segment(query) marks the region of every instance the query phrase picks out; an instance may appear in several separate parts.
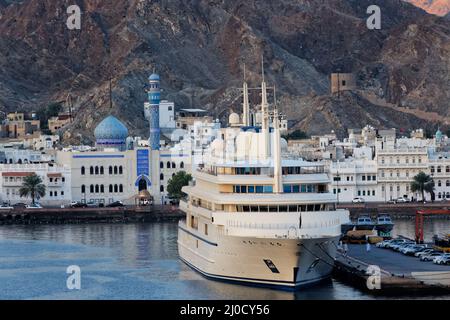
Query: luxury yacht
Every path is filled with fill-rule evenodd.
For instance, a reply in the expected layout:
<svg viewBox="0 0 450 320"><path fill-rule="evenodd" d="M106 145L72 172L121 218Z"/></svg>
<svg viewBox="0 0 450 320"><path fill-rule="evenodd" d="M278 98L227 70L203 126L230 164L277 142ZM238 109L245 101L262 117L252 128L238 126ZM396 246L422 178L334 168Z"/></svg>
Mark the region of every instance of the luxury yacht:
<svg viewBox="0 0 450 320"><path fill-rule="evenodd" d="M305 161L287 154L286 141L280 137L280 116L275 105L273 111L268 111L266 83L262 82L261 126L253 126L249 121L248 93L244 84L243 124L239 128L223 128L222 138L214 140L207 151L206 159L194 174L194 183L183 188L187 198L180 202L180 209L186 213L186 219L179 222L178 243L179 255L182 261L206 277L214 279L252 285L260 285L293 289L318 282L329 277L332 271L342 224L349 222L349 211L336 209L336 198L328 189L329 178L322 163Z"/></svg>

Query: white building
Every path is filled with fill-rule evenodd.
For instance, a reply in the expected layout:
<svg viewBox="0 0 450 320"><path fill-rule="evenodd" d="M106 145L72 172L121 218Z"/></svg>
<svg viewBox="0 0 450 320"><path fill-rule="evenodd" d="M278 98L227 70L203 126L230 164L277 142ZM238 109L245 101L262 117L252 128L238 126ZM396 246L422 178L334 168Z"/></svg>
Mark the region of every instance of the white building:
<svg viewBox="0 0 450 320"><path fill-rule="evenodd" d="M70 168L66 166L59 166L46 163L44 164L0 164L1 181L0 186L1 202L12 205L16 203L30 203L32 198L24 198L20 197L19 190L22 186L24 178L32 174L36 174L41 177L43 183L46 187L46 195L42 198L36 200L45 206L53 206L57 207L70 204L72 198L71 191L71 175Z"/></svg>

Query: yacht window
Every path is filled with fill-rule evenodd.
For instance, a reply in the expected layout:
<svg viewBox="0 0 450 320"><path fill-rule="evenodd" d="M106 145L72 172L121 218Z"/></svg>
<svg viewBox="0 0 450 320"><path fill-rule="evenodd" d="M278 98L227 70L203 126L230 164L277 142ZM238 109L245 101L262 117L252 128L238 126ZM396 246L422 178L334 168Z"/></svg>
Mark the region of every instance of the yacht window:
<svg viewBox="0 0 450 320"><path fill-rule="evenodd" d="M243 212L250 212L250 206L243 206Z"/></svg>
<svg viewBox="0 0 450 320"><path fill-rule="evenodd" d="M314 211L314 205L307 205L307 211Z"/></svg>
<svg viewBox="0 0 450 320"><path fill-rule="evenodd" d="M278 212L278 206L269 206L269 212Z"/></svg>
<svg viewBox="0 0 450 320"><path fill-rule="evenodd" d="M297 212L297 206L295 205L290 205L289 208L289 212Z"/></svg>
<svg viewBox="0 0 450 320"><path fill-rule="evenodd" d="M288 212L288 207L286 206L280 206L279 208L279 212Z"/></svg>
<svg viewBox="0 0 450 320"><path fill-rule="evenodd" d="M260 210L260 212L267 212L268 211L268 207L266 206L259 206Z"/></svg>
<svg viewBox="0 0 450 320"><path fill-rule="evenodd" d="M263 186L256 186L256 193L263 193L264 191Z"/></svg>
<svg viewBox="0 0 450 320"><path fill-rule="evenodd" d="M247 193L247 186L241 186L241 193Z"/></svg>
<svg viewBox="0 0 450 320"><path fill-rule="evenodd" d="M294 185L292 191L294 193L299 193L300 191L300 186L298 185Z"/></svg>
<svg viewBox="0 0 450 320"><path fill-rule="evenodd" d="M248 186L248 193L255 193L255 186Z"/></svg>
<svg viewBox="0 0 450 320"><path fill-rule="evenodd" d="M303 205L299 206L301 212L303 212L307 211L306 208L307 208L306 205Z"/></svg>
<svg viewBox="0 0 450 320"><path fill-rule="evenodd" d="M321 205L320 204L316 204L315 207L314 211L320 211L321 209Z"/></svg>
<svg viewBox="0 0 450 320"><path fill-rule="evenodd" d="M273 187L271 186L264 186L264 193L272 193L273 191Z"/></svg>
<svg viewBox="0 0 450 320"><path fill-rule="evenodd" d="M259 210L258 206L252 206L250 207L251 211L252 212L259 212Z"/></svg>

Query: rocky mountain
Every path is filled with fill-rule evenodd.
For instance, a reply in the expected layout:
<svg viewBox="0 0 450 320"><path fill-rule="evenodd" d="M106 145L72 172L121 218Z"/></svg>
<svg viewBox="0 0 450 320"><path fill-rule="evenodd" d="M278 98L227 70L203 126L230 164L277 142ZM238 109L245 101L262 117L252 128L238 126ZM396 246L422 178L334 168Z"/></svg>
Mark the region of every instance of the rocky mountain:
<svg viewBox="0 0 450 320"><path fill-rule="evenodd" d="M450 0L404 0L414 5L423 9L429 13L434 14L440 16L444 16L450 12Z"/></svg>
<svg viewBox="0 0 450 320"><path fill-rule="evenodd" d="M379 127L415 128L420 127L433 129L450 120L450 40L450 21L434 16L400 0L179 0L175 1L159 0L27 0L11 4L5 0L0 1L0 111L36 109L54 101L65 101L70 93L76 112L76 122L64 132L65 142L90 141L94 126L110 112L123 120L134 134L147 135L148 125L142 118L147 78L154 68L162 75L163 98L175 101L178 107L206 107L215 117L225 120L231 110L241 111L240 91L245 63L247 80L254 87L261 81L261 56L263 56L267 82L277 85L277 96L281 110L294 120L294 126L313 134L327 132L332 128L341 134L348 128L360 127L369 124ZM330 74L337 71L355 73L359 89L339 96L330 94ZM66 8L76 2L83 11L81 30L69 30L66 26ZM367 30L367 6L378 4L382 10L382 30ZM110 77L113 90L113 108L109 107L108 89ZM261 100L256 91L250 96L254 105Z"/></svg>

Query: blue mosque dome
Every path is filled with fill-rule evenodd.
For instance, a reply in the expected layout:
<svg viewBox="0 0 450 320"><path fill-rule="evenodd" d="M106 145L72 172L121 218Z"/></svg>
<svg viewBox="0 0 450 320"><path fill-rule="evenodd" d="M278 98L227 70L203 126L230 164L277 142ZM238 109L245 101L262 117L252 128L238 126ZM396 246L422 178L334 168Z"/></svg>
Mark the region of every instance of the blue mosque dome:
<svg viewBox="0 0 450 320"><path fill-rule="evenodd" d="M110 147L114 147L119 149L123 149L126 145L126 139L128 136L128 130L123 123L113 116L109 116L98 124L94 132L95 137L97 146L101 148Z"/></svg>
<svg viewBox="0 0 450 320"><path fill-rule="evenodd" d="M160 76L157 74L154 73L149 76L149 80L156 81L160 81Z"/></svg>

